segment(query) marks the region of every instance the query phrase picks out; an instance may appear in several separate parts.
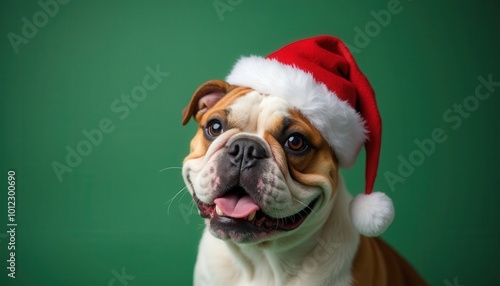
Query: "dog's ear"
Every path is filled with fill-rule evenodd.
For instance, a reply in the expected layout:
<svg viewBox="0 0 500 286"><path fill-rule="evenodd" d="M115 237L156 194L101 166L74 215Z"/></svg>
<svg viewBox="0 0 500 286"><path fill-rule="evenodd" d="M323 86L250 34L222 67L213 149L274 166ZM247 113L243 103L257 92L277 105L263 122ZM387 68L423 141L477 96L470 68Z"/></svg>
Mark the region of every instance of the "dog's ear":
<svg viewBox="0 0 500 286"><path fill-rule="evenodd" d="M192 116L198 123L203 114L209 109L215 105L220 99L226 95L230 88L230 86L227 82L220 80L210 80L201 85L194 93L187 107L183 109L182 116L182 123L183 125L187 124Z"/></svg>

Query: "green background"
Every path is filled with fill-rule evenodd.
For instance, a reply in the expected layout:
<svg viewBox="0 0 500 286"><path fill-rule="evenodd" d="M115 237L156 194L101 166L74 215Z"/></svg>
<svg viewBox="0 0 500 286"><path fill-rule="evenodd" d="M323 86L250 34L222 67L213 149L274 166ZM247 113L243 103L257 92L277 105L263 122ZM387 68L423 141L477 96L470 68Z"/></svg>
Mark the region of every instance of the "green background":
<svg viewBox="0 0 500 286"><path fill-rule="evenodd" d="M8 37L9 32L22 36L23 16L30 21L43 10L36 1L5 0L1 3L0 128L0 166L3 190L0 195L0 285L190 285L202 223L185 191L179 168L196 127L192 121L187 127L181 127L181 111L198 85L211 78L224 78L239 56L253 54L264 56L284 45L298 39L323 34L337 35L353 48L354 57L375 88L384 124L383 146L376 189L384 191L393 198L397 213L394 223L382 237L410 261L431 285L499 285L498 241L500 216L498 184L498 112L500 88L478 104L455 129L442 118L448 109L474 95L479 76L500 81L498 5L468 1L401 0L398 13L381 25L375 23L374 13L387 9L389 1L281 1L219 0L219 13L213 1L72 1L59 5L59 11L25 43L19 44L17 54ZM55 161L64 164L68 146L74 148L86 138L81 131L96 129L103 118L109 118L115 128L69 173L64 173L60 182L51 166ZM7 278L7 170L15 170L17 183L16 279ZM122 119L110 108L113 102L142 84L148 66L157 67L170 74ZM401 157L407 159L418 148L414 141L429 139L435 128L442 128L447 138L421 159L410 175L391 185L384 176L387 171L397 175ZM344 172L349 190L355 194L363 189L364 156L359 158L357 166ZM360 43L359 32L367 28L371 36ZM123 272L129 280L119 281L115 276Z"/></svg>

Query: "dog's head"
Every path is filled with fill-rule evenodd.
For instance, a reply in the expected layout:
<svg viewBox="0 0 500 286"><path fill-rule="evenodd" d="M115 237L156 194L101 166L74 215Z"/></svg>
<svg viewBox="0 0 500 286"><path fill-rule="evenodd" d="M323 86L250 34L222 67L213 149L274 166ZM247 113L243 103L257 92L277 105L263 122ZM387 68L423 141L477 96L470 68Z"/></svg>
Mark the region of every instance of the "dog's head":
<svg viewBox="0 0 500 286"><path fill-rule="evenodd" d="M183 166L183 176L190 192L198 206L199 212L214 236L224 240L231 239L236 242L256 242L282 236L308 224L313 224L321 211L334 196L337 183L338 163L329 144L312 124L285 100L281 98L261 93L250 88L234 86L220 80L214 80L206 83L198 88L183 113L183 124L187 123L192 116L197 121L199 128L191 143L190 154L185 158Z"/></svg>
<svg viewBox="0 0 500 286"><path fill-rule="evenodd" d="M381 140L381 122L373 90L367 79L359 69L348 49L337 37L319 36L294 42L264 58L256 56L240 58L228 76L226 82L218 80L207 82L197 89L189 105L184 112L184 125L193 115L200 128L191 143L191 151L184 161L183 173L186 183L211 231L216 237L242 242L258 241L286 235L320 222L335 196L338 177L338 167L348 168L353 165L362 146L366 148L365 194L360 194L351 202L350 215L354 226L360 233L370 236L376 236L383 232L392 221L394 211L391 200L384 193L372 192L377 172Z"/></svg>

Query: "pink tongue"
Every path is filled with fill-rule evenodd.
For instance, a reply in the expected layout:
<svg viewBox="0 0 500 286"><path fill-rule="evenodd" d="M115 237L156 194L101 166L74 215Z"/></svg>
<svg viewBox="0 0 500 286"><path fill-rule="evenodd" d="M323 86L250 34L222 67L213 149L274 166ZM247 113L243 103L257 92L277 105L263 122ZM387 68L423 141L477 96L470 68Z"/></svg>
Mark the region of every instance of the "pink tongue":
<svg viewBox="0 0 500 286"><path fill-rule="evenodd" d="M253 212L259 210L260 208L250 196L246 196L240 197L236 195L226 195L228 196L221 197L214 200L214 203L221 209L225 216L236 218L245 218Z"/></svg>

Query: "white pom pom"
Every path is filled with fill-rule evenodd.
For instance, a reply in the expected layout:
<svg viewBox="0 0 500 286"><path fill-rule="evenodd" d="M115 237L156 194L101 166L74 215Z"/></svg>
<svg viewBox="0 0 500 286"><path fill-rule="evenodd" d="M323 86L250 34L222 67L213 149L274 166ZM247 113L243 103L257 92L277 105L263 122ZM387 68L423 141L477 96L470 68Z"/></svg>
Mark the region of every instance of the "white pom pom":
<svg viewBox="0 0 500 286"><path fill-rule="evenodd" d="M352 201L350 205L350 212L351 220L355 228L362 234L369 237L377 236L383 233L391 223L394 217L394 209L392 201L385 193L378 192L374 192L368 195L364 194L358 194Z"/></svg>

